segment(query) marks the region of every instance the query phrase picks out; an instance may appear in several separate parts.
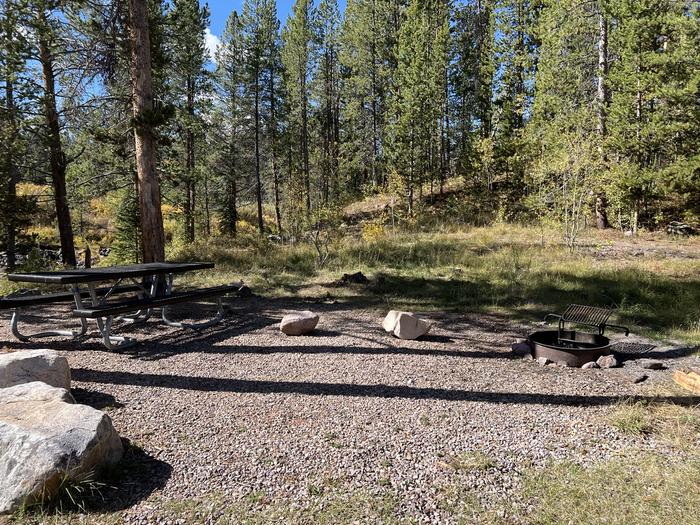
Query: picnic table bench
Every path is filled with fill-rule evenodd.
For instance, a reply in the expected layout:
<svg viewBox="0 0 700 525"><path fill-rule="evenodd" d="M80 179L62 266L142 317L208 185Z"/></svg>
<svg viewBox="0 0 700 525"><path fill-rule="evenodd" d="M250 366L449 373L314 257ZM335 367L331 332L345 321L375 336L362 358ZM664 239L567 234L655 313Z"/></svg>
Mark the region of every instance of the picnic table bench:
<svg viewBox="0 0 700 525"><path fill-rule="evenodd" d="M223 316L222 296L239 291L243 283L173 292L174 275L193 271L213 268L215 264L207 262L189 263L151 263L49 272L17 273L8 275L9 281L68 286L70 291L44 294L25 294L0 298L0 310L12 309L11 329L14 336L21 341L27 341L33 338L56 336L67 336L75 338L85 335L88 327L87 319L95 320L105 346L111 350L128 346L137 342L131 338L111 335L111 330L114 320L124 320L132 322L145 321L152 315L154 309L160 309L162 321L167 325L182 328L200 329L218 323ZM28 307L73 302L75 306L71 313L80 321L80 330L58 330L28 334L21 333L18 322L24 309ZM171 320L167 314L167 307L174 304L198 301L206 298L215 298L217 303L217 314L205 322L187 323ZM104 286L105 281L112 285Z"/></svg>

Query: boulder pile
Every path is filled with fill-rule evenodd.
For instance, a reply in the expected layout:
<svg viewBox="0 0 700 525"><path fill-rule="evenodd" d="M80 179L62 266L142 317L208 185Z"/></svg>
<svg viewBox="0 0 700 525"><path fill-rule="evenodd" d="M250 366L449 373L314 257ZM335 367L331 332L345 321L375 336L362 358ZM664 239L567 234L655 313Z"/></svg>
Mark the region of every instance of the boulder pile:
<svg viewBox="0 0 700 525"><path fill-rule="evenodd" d="M0 514L13 512L20 508L37 502L50 500L66 482L79 482L91 476L104 466L118 462L123 454L122 442L109 417L100 410L77 404L70 393L70 370L66 359L52 350L32 350L0 354Z"/></svg>

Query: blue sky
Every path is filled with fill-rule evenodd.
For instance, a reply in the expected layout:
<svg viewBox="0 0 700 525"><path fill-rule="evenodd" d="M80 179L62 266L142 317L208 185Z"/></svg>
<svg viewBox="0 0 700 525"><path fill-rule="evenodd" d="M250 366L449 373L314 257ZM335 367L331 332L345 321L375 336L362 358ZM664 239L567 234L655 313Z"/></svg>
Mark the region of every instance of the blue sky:
<svg viewBox="0 0 700 525"><path fill-rule="evenodd" d="M221 36L227 19L232 11L236 10L240 13L243 4L243 0L210 0L207 2L200 0L201 4L208 3L211 12L210 21L210 36L208 33L208 44L210 48L215 46L217 42L217 38ZM279 17L283 26L291 10L294 0L278 0L277 3ZM346 0L338 0L339 7L342 13L345 6Z"/></svg>

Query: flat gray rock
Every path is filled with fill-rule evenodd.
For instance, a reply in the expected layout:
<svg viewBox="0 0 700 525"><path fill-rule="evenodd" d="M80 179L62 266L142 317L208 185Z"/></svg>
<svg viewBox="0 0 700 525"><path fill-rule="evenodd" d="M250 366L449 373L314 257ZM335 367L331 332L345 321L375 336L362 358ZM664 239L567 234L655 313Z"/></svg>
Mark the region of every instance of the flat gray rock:
<svg viewBox="0 0 700 525"><path fill-rule="evenodd" d="M12 352L0 354L0 389L34 381L40 381L52 386L69 390L71 380L69 364L66 358L59 355L56 351L45 349Z"/></svg>
<svg viewBox="0 0 700 525"><path fill-rule="evenodd" d="M106 465L115 463L121 459L123 452L121 440L107 415L91 407L65 402L70 395L64 390L30 383L3 389L0 397L4 401L0 405L0 514L13 512L25 504L31 504L41 499L49 499L55 496L63 478L78 480Z"/></svg>
<svg viewBox="0 0 700 525"><path fill-rule="evenodd" d="M75 403L74 399L68 390L51 386L42 382L36 381L34 382L26 383L6 388L0 388L0 407L6 404L31 401L38 402L61 401L67 403Z"/></svg>

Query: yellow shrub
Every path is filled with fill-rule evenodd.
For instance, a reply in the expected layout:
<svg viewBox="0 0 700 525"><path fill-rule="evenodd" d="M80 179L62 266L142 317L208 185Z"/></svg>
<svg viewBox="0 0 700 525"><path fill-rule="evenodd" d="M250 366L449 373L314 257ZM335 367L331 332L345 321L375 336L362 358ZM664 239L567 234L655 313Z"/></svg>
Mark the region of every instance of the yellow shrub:
<svg viewBox="0 0 700 525"><path fill-rule="evenodd" d="M369 222L362 223L362 239L366 242L373 242L385 237L386 233L385 226L380 222L374 221Z"/></svg>

